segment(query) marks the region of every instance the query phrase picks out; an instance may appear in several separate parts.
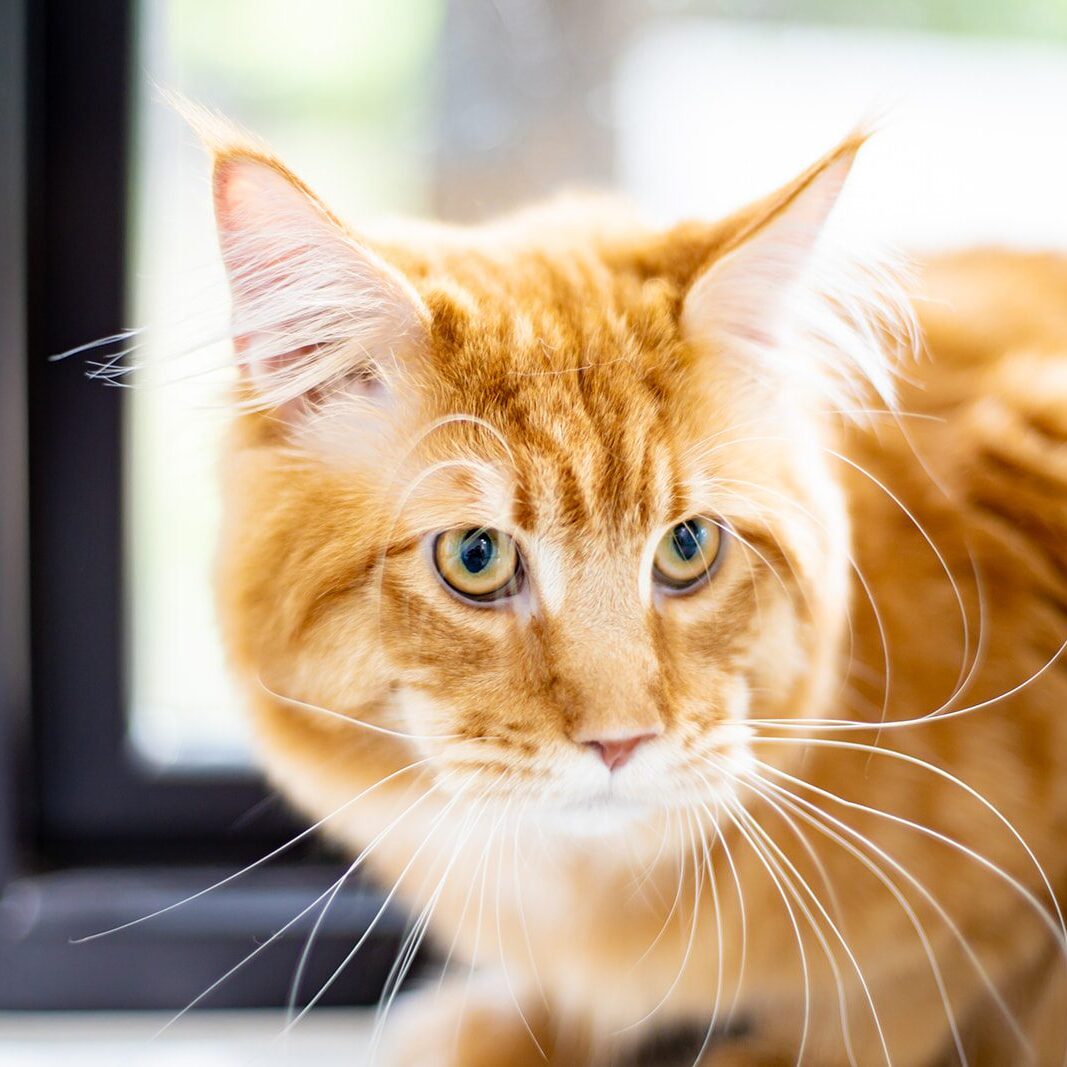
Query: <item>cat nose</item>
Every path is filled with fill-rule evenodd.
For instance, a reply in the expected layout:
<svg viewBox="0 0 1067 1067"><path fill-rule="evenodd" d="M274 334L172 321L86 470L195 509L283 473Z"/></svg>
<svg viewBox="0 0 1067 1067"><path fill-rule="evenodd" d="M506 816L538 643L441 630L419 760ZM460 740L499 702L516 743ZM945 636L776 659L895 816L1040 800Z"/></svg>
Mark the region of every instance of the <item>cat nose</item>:
<svg viewBox="0 0 1067 1067"><path fill-rule="evenodd" d="M610 772L619 769L627 763L639 745L648 740L652 739L657 735L653 733L645 733L623 739L605 740L592 740L584 742L585 746L597 752Z"/></svg>

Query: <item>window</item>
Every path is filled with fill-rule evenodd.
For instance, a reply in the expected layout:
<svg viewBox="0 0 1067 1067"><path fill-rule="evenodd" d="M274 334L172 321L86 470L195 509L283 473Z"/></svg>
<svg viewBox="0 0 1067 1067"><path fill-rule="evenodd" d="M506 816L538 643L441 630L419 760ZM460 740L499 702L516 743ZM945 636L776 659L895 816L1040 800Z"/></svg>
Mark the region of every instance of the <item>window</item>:
<svg viewBox="0 0 1067 1067"><path fill-rule="evenodd" d="M347 218L413 210L461 220L483 216L564 185L614 184L656 218L720 214L785 179L875 108L889 111L865 156L837 221L849 232L920 248L993 241L1067 248L1067 145L1054 136L1067 103L1067 9L1056 0L993 6L937 0L918 6L833 0L768 0L754 20L741 0L652 0L624 6L605 0L301 0L133 0L91 5L72 0L0 3L0 902L0 1007L182 1007L318 894L337 860L310 840L239 882L126 933L75 947L67 939L138 918L262 857L302 829L256 775L214 634L209 567L217 504L211 467L229 358L223 345L172 360L189 313L220 288L201 152L156 91L163 84L218 107L263 136ZM270 965L251 965L217 991L212 1004L282 1004L307 925L296 926L273 947ZM132 325L143 326L132 391L87 380L84 360L47 358ZM307 979L329 972L376 912L381 896L359 884L338 900ZM372 947L332 990L339 1000L372 1000L388 968L405 920L390 914Z"/></svg>

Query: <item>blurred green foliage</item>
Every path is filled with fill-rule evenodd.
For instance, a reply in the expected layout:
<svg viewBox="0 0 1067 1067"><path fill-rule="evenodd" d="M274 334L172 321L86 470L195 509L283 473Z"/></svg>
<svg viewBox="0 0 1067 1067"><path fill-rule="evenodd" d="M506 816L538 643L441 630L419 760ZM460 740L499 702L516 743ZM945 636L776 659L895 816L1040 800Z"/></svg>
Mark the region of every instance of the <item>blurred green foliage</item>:
<svg viewBox="0 0 1067 1067"><path fill-rule="evenodd" d="M692 0L675 3L668 0L659 6L703 14L716 14L732 18L824 23L869 28L884 28L977 36L1067 39L1067 0Z"/></svg>
<svg viewBox="0 0 1067 1067"><path fill-rule="evenodd" d="M190 79L216 96L228 95L227 84L239 87L239 94L276 115L313 110L322 117L359 114L373 119L416 90L436 46L445 0L225 0L169 0L166 32Z"/></svg>

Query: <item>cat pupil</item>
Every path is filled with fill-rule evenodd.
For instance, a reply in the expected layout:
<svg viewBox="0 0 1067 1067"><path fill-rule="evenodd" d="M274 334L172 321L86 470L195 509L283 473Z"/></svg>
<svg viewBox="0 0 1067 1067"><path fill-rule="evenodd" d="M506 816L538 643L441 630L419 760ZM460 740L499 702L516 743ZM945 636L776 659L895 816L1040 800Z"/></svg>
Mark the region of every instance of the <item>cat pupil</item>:
<svg viewBox="0 0 1067 1067"><path fill-rule="evenodd" d="M469 573L478 574L488 566L492 559L495 551L495 546L489 535L483 532L472 531L464 540L460 553L460 557L464 567Z"/></svg>
<svg viewBox="0 0 1067 1067"><path fill-rule="evenodd" d="M672 540L674 549L677 554L683 561L688 562L692 560L700 550L700 540L697 533L689 523L682 523L674 528Z"/></svg>

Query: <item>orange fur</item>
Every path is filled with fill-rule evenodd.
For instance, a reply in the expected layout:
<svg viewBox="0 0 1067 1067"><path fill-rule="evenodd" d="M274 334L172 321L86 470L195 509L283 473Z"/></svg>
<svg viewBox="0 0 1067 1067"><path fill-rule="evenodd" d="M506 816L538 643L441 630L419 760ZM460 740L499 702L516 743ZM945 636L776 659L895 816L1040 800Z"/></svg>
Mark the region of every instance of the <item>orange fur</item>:
<svg viewBox="0 0 1067 1067"><path fill-rule="evenodd" d="M839 310L806 274L807 255L861 139L851 139L783 191L722 222L649 231L607 202L562 201L472 230L428 227L374 240L343 237L353 255L381 270L411 329L389 350L353 353L351 371L264 411L251 373L225 458L226 521L218 568L220 611L233 668L246 685L266 769L305 813L329 819L329 833L355 850L377 839L366 863L417 912L427 907L438 943L502 978L406 1005L417 1021L393 1028L391 1063L534 1064L570 1064L612 1062L659 1024L746 1022L707 1047L712 1065L804 1062L921 1065L954 1061L956 1039L974 1063L1026 1062L998 996L1042 1064L1059 1062L1064 1044L1064 959L1038 867L990 808L926 763L960 777L1018 827L1061 895L1067 887L1062 835L1067 814L1067 674L1054 656L1067 627L1067 263L1053 258L977 252L927 263L917 307L930 353L905 369L898 413L861 386L863 418L842 413L823 386L841 368L811 358L784 293ZM464 525L502 527L517 538L537 597L523 610L474 608L447 595L422 548L428 532ZM696 513L720 517L735 531L720 572L692 596L661 598L647 584L650 549L667 528ZM235 165L262 166L311 194L265 152L216 137L220 225L229 225L226 177ZM609 776L583 739L656 732L624 770ZM305 365L320 338L301 339L296 321L291 345Z"/></svg>

